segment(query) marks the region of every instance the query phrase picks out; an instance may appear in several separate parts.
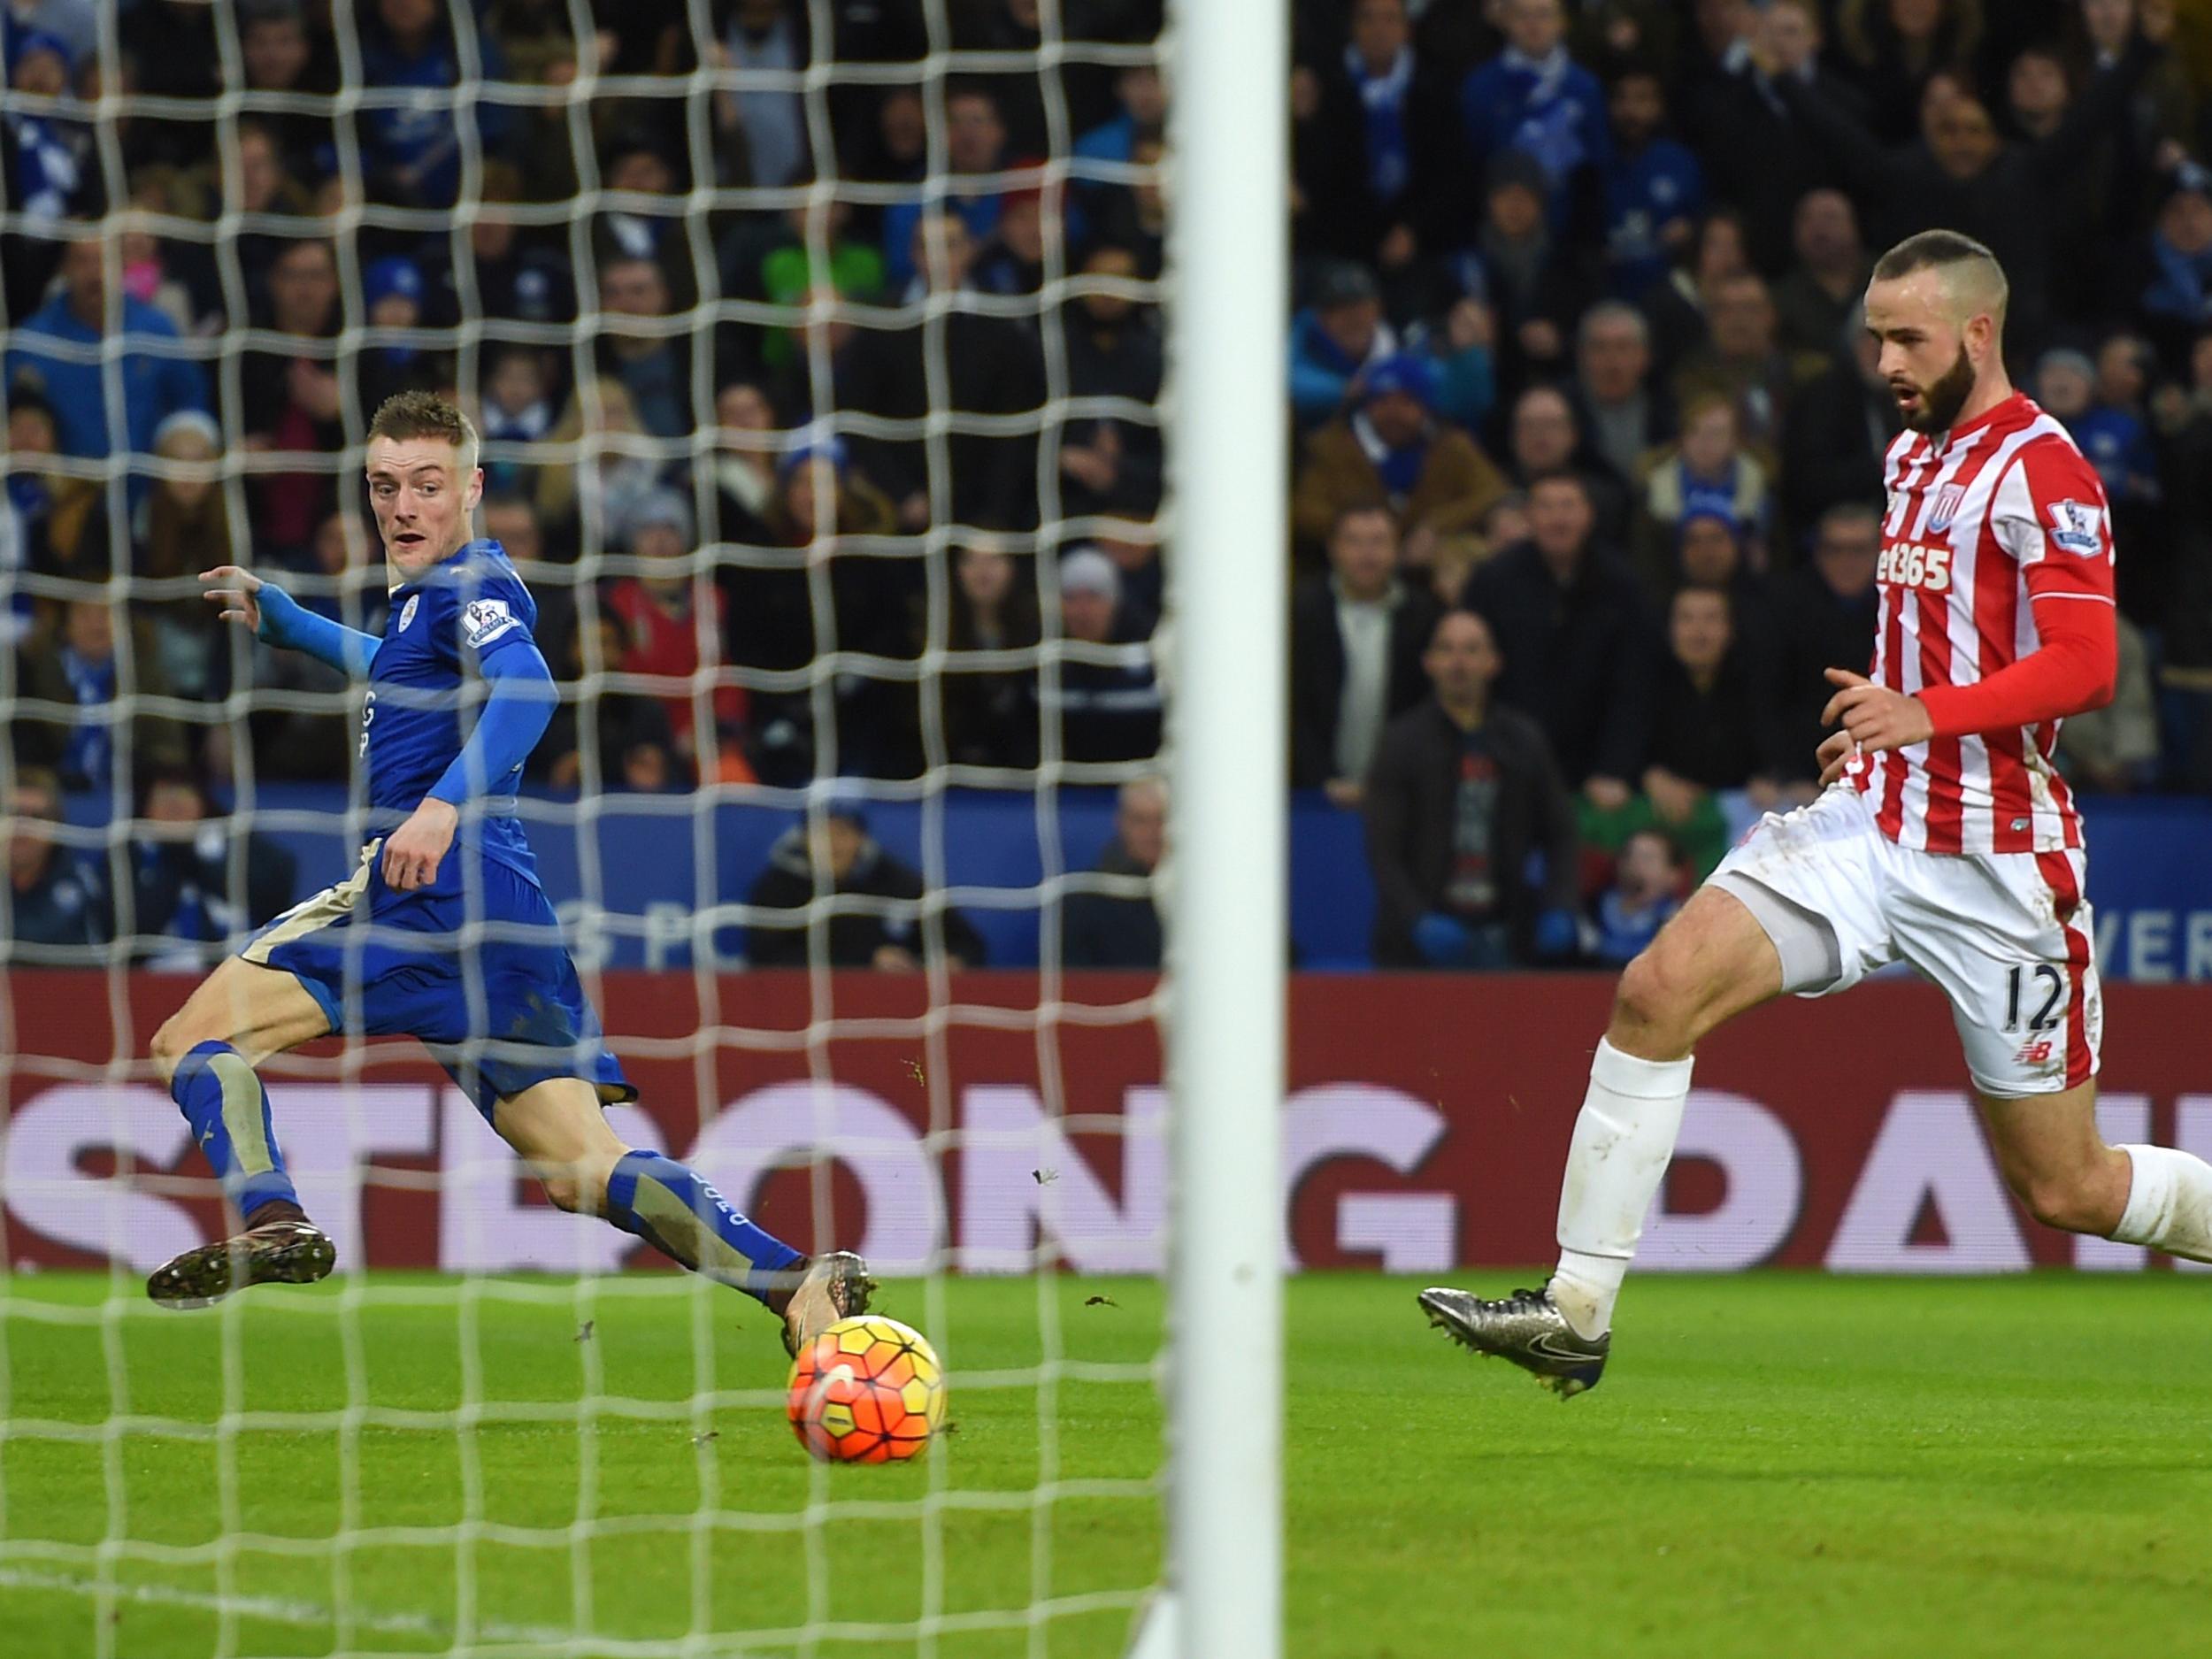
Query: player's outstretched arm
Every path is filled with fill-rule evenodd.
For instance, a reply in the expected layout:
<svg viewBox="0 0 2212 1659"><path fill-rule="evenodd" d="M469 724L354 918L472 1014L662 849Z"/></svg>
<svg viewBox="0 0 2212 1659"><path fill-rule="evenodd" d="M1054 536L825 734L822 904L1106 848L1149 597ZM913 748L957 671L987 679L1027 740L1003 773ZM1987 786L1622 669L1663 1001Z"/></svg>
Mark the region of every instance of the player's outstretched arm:
<svg viewBox="0 0 2212 1659"><path fill-rule="evenodd" d="M489 694L472 736L408 820L387 839L381 854L385 884L395 891L411 891L431 884L457 829L461 807L472 798L481 798L499 787L528 756L549 723L559 695L549 669L534 642L518 635L511 644L480 657L478 666L489 685Z"/></svg>
<svg viewBox="0 0 2212 1659"><path fill-rule="evenodd" d="M240 621L251 627L259 640L280 647L302 650L353 678L366 674L380 641L378 637L319 616L299 606L284 590L239 566L223 565L199 573L202 582L220 585L209 587L204 597L219 606L221 619Z"/></svg>

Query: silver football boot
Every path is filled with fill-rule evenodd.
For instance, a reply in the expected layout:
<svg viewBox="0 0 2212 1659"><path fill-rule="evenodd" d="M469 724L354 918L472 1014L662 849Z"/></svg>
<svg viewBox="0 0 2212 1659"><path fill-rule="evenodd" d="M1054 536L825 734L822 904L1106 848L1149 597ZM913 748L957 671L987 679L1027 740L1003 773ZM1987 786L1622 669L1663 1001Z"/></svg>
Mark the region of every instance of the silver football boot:
<svg viewBox="0 0 2212 1659"><path fill-rule="evenodd" d="M787 1352L795 1356L832 1323L865 1312L877 1287L863 1258L851 1251L836 1251L804 1259L783 1314L783 1338Z"/></svg>
<svg viewBox="0 0 2212 1659"><path fill-rule="evenodd" d="M332 1271L336 1258L333 1241L310 1221L282 1219L183 1253L154 1271L147 1281L148 1294L157 1304L175 1309L196 1309L209 1305L240 1289L264 1283L306 1284L319 1281Z"/></svg>
<svg viewBox="0 0 2212 1659"><path fill-rule="evenodd" d="M1420 1292L1417 1300L1432 1325L1446 1331L1454 1340L1480 1355L1503 1357L1532 1373L1541 1386L1567 1399L1594 1386L1601 1377L1609 1349L1609 1333L1588 1340L1576 1333L1545 1286L1537 1290L1516 1289L1504 1300L1485 1300L1453 1287L1433 1287Z"/></svg>

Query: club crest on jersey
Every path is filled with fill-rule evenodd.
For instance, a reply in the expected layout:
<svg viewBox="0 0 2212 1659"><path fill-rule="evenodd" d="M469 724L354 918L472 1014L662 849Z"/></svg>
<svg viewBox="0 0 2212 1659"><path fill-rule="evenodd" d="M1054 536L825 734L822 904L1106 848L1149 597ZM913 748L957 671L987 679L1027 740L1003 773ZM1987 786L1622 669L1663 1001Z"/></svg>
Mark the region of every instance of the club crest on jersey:
<svg viewBox="0 0 2212 1659"><path fill-rule="evenodd" d="M464 641L468 648L480 648L518 625L504 601L494 598L474 600L467 604L463 614Z"/></svg>
<svg viewBox="0 0 2212 1659"><path fill-rule="evenodd" d="M2067 499L2051 503L2048 510L2052 523L2051 540L2058 548L2071 553L2092 557L2101 551L2103 511L2096 505Z"/></svg>
<svg viewBox="0 0 2212 1659"><path fill-rule="evenodd" d="M404 632L414 619L419 602L420 595L411 596L403 608L397 626L400 632Z"/></svg>
<svg viewBox="0 0 2212 1659"><path fill-rule="evenodd" d="M1964 486L1954 484L1945 486L1937 493L1926 529L1931 534L1939 533L1950 528L1963 501L1966 491Z"/></svg>

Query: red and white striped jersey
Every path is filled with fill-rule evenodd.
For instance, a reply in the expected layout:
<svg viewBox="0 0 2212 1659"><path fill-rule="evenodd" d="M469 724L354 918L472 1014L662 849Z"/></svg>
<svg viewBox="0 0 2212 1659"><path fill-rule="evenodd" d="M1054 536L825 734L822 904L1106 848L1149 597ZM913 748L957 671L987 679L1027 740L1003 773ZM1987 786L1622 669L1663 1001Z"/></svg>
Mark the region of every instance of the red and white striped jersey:
<svg viewBox="0 0 2212 1659"><path fill-rule="evenodd" d="M2060 423L2020 393L1973 419L1937 436L1908 430L1891 444L1885 464L1886 511L1878 571L1880 616L1871 679L1908 695L1938 685L1973 685L2039 649L2038 605L2114 603L2114 555L2108 504L2098 475ZM2052 764L2059 723L1941 738L1851 763L1848 771L1874 809L1879 828L1901 846L1948 853L2047 852L2082 847L2081 825L2068 787Z"/></svg>

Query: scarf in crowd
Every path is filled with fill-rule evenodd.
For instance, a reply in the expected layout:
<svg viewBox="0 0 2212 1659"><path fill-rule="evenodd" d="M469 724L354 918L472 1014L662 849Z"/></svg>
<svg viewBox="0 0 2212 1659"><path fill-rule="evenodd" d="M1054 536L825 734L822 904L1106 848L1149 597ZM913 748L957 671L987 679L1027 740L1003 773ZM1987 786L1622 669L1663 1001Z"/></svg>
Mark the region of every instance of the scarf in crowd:
<svg viewBox="0 0 2212 1659"><path fill-rule="evenodd" d="M1402 508L1418 484L1429 445L1427 430L1413 442L1395 450L1386 444L1363 411L1354 415L1349 424L1355 436L1370 462L1375 466L1394 508Z"/></svg>
<svg viewBox="0 0 2212 1659"><path fill-rule="evenodd" d="M1693 472L1687 462L1678 457L1671 463L1681 503L1678 518L1699 513L1719 515L1733 522L1740 516L1739 483L1736 467L1732 462L1718 477L1706 477Z"/></svg>
<svg viewBox="0 0 2212 1659"><path fill-rule="evenodd" d="M1571 62L1563 44L1539 60L1509 47L1502 56L1509 101L1523 112L1511 141L1514 148L1534 157L1555 186L1587 159L1587 142L1580 128L1580 111L1565 94L1565 81Z"/></svg>
<svg viewBox="0 0 2212 1659"><path fill-rule="evenodd" d="M73 727L63 757L63 772L71 778L81 778L98 787L107 784L112 746L111 727L103 720L85 719ZM88 661L66 647L59 654L61 666L81 708L103 705L113 700L116 684L116 663L112 656L99 664Z"/></svg>
<svg viewBox="0 0 2212 1659"><path fill-rule="evenodd" d="M1413 55L1409 48L1402 50L1388 68L1379 75L1371 72L1356 47L1348 46L1345 59L1348 73L1361 99L1364 111L1369 190L1379 203L1394 203L1409 187L1410 170L1410 149L1405 118L1405 105L1413 74Z"/></svg>
<svg viewBox="0 0 2212 1659"><path fill-rule="evenodd" d="M79 155L67 127L45 117L12 114L7 120L18 150L17 177L14 181L21 211L27 219L51 220L69 217L81 181Z"/></svg>

